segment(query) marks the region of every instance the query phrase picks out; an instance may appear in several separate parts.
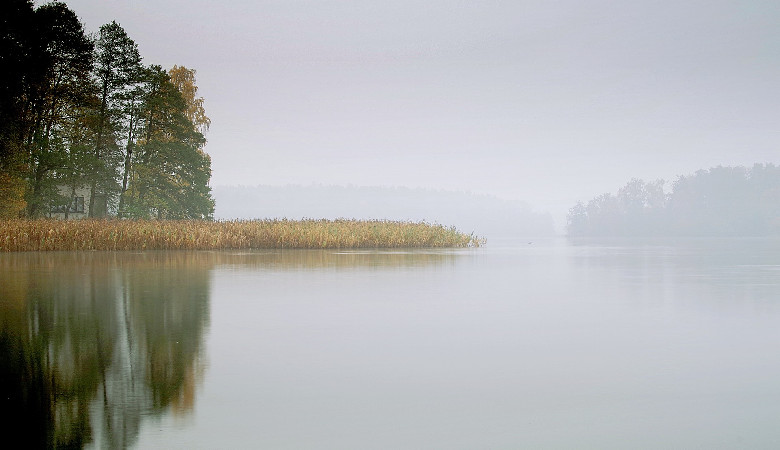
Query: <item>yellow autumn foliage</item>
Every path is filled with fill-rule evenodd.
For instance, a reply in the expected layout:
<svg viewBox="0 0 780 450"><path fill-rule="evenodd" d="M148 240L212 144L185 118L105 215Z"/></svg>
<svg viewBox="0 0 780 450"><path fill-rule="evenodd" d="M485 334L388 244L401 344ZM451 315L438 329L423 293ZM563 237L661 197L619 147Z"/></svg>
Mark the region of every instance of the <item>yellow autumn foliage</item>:
<svg viewBox="0 0 780 450"><path fill-rule="evenodd" d="M6 173L0 173L0 219L6 219L19 217L25 209L27 204L24 198L25 188L25 182L22 178L15 177Z"/></svg>

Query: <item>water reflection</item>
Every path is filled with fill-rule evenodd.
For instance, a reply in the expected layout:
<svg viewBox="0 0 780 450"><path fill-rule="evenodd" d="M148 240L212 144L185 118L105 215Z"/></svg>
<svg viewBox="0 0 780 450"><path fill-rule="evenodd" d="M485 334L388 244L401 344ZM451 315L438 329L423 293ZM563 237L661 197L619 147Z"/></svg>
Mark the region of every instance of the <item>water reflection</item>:
<svg viewBox="0 0 780 450"><path fill-rule="evenodd" d="M595 276L613 276L616 284L642 285L654 289L653 295L659 299L658 291L688 292L688 297L709 305L715 300L721 299L728 302L738 299L774 305L780 282L780 239L770 238L657 238L635 239L628 238L600 239L586 239L578 238L570 241L575 251L573 260L579 267ZM703 286L712 290L707 296L700 293ZM690 292L694 287L698 288L695 295ZM598 275L593 271L601 271Z"/></svg>
<svg viewBox="0 0 780 450"><path fill-rule="evenodd" d="M229 266L278 270L301 269L342 269L365 268L410 268L448 264L454 264L455 259L458 254L473 252L473 249L419 249L397 250L346 250L342 251L324 250L296 250L278 250L239 252L217 252L213 253L215 264L222 266Z"/></svg>
<svg viewBox="0 0 780 450"><path fill-rule="evenodd" d="M394 269L453 264L457 251L446 250L378 251L287 250L247 252L144 252L140 253L78 252L0 254L0 396L7 429L30 447L81 447L92 442L100 447L121 448L131 446L137 440L144 418L167 414L186 414L194 408L196 389L205 371L204 335L209 324L210 273L213 268L248 268L252 270L291 270Z"/></svg>
<svg viewBox="0 0 780 450"><path fill-rule="evenodd" d="M0 370L3 378L0 383L6 429L31 447L80 447L92 441L106 447L127 447L136 440L143 417L171 410L181 413L193 407L194 391L204 364L203 336L209 320L209 272L214 260L207 253L34 253L1 255L0 260Z"/></svg>

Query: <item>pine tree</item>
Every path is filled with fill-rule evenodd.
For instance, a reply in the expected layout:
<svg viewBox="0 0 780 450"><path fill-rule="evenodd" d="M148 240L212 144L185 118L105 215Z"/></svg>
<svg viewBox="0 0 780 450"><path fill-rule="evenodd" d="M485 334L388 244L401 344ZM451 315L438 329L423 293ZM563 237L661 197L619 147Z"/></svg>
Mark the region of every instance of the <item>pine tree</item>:
<svg viewBox="0 0 780 450"><path fill-rule="evenodd" d="M122 27L114 21L101 27L96 47L95 77L100 102L96 115L96 139L91 167L88 178L90 189L89 217L105 215L106 203L118 193L119 168L124 159L122 148L124 133L128 127L128 111L126 105L128 95L136 86L142 70L140 54L134 41L130 39Z"/></svg>

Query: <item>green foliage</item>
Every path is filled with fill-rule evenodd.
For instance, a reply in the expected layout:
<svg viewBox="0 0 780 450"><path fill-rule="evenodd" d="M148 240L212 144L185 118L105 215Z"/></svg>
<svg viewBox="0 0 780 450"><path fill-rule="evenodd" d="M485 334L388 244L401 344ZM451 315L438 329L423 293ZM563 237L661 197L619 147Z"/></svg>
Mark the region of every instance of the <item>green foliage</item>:
<svg viewBox="0 0 780 450"><path fill-rule="evenodd" d="M32 1L28 0L8 0L0 3L0 59L2 66L0 73L0 169L7 174L18 169L24 158L23 143L27 126L25 110L29 91L39 83L39 79L45 71L42 61L43 52L36 36L36 19Z"/></svg>
<svg viewBox="0 0 780 450"><path fill-rule="evenodd" d="M94 76L98 95L100 102L97 110L96 131L96 137L91 168L85 181L91 190L89 216L94 217L98 215L95 209L97 197L112 200L121 192L119 184L120 168L125 158L122 151L128 125L127 103L143 69L136 43L129 37L121 26L115 22L101 26L96 46Z"/></svg>
<svg viewBox="0 0 780 450"><path fill-rule="evenodd" d="M4 7L10 16L0 29L0 60L10 64L2 70L12 72L3 88L0 133L0 171L11 177L21 177L28 181L23 197L26 204L26 214L33 217L43 215L52 199L56 197L57 172L66 166L68 143L63 132L76 117L73 111L83 101L91 67L93 46L77 17L65 4L57 2L50 3L33 10L31 3L14 1Z"/></svg>
<svg viewBox="0 0 780 450"><path fill-rule="evenodd" d="M201 149L206 140L187 115L187 103L179 90L173 84L169 75L160 66L152 66L146 73L147 87L140 116L141 121L139 139L136 146L128 188L122 203L128 207L120 213L125 216L139 218L194 219L210 219L213 215L214 205L208 184L211 174L209 157Z"/></svg>
<svg viewBox="0 0 780 450"><path fill-rule="evenodd" d="M47 216L52 206L63 202L61 190L90 189L89 216L93 218L113 209L121 216L171 218L211 218L214 206L209 190L210 160L203 150L205 139L202 134L210 122L203 108L203 99L196 97L195 71L180 66L172 69L177 81L173 84L169 75L158 66L144 67L136 44L116 21L103 25L95 39L87 36L76 15L62 2L52 2L36 8L31 1L9 0L0 5L0 60L4 64L0 74L0 178L8 182L0 194L0 217L17 217L23 207L25 217Z"/></svg>

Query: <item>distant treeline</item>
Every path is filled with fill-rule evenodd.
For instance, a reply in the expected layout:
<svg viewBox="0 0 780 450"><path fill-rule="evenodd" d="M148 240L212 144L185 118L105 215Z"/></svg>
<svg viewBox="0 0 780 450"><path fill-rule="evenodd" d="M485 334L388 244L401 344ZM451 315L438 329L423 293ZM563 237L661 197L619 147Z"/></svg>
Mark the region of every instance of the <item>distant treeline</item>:
<svg viewBox="0 0 780 450"><path fill-rule="evenodd" d="M579 203L569 210L567 225L568 235L573 236L762 236L780 234L780 168L772 164L756 164L751 168L741 167L717 167L698 171L692 175L681 176L674 182L670 193L665 193L663 180L648 182L634 178L614 195L607 193L590 200L587 204Z"/></svg>
<svg viewBox="0 0 780 450"><path fill-rule="evenodd" d="M119 216L191 219L212 217L214 205L208 184L211 176L211 160L203 150L209 120L203 109L203 99L197 96L194 70L175 66L166 72L161 66L143 64L136 44L116 22L102 25L97 35L88 35L75 13L62 2L46 3L36 8L31 0L3 0L0 4L0 218L41 217L54 213L82 217Z"/></svg>
<svg viewBox="0 0 780 450"><path fill-rule="evenodd" d="M450 191L403 187L310 185L306 186L262 186L216 186L213 193L217 203L215 218L219 219L286 218L290 219L317 218L335 219L340 218L350 218L384 220L421 221L450 225L468 233L472 232L488 238L506 236L545 236L554 234L551 214L537 212L524 202L501 199L493 196Z"/></svg>

